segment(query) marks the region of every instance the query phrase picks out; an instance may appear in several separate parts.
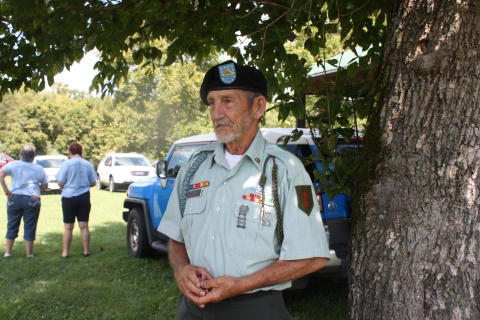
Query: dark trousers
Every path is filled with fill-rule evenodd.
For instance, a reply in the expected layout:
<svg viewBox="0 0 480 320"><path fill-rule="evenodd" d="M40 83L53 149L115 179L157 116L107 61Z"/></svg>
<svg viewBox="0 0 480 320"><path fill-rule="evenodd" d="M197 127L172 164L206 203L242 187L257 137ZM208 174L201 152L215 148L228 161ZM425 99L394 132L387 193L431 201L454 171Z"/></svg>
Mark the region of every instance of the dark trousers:
<svg viewBox="0 0 480 320"><path fill-rule="evenodd" d="M257 298L242 300L228 299L218 303L212 303L208 304L202 309L182 295L180 296L179 301L177 315L178 320L256 320L293 320L293 318L288 312L285 307L281 291L272 291L270 295Z"/></svg>
<svg viewBox="0 0 480 320"><path fill-rule="evenodd" d="M64 197L61 198L62 204L63 218L63 222L67 224L74 224L76 217L78 222L88 222L91 208L90 196L90 192L88 190L86 193L76 196L68 198Z"/></svg>

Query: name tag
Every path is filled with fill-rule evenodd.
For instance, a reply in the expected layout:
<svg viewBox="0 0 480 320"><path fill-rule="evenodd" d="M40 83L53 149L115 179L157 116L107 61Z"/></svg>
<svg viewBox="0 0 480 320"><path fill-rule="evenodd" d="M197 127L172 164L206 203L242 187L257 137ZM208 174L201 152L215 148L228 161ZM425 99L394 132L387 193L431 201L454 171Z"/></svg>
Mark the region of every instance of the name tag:
<svg viewBox="0 0 480 320"><path fill-rule="evenodd" d="M196 197L200 197L202 194L203 189L195 189L193 190L189 190L187 193L187 199L190 198Z"/></svg>

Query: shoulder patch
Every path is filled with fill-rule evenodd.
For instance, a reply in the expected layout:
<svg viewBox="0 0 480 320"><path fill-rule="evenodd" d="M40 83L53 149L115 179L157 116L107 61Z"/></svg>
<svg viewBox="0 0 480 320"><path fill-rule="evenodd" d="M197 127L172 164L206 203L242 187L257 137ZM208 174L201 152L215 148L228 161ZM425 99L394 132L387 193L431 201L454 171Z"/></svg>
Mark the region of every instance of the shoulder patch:
<svg viewBox="0 0 480 320"><path fill-rule="evenodd" d="M314 205L313 200L313 198L311 190L312 186L310 185L298 185L300 186L295 186L297 198L298 207L308 215L310 215Z"/></svg>

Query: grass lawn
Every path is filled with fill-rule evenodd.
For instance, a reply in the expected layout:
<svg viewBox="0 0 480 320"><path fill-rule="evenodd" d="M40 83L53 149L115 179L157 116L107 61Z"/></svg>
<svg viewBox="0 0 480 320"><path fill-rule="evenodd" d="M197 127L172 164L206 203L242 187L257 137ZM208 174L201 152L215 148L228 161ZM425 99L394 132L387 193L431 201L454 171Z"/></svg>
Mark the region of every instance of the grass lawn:
<svg viewBox="0 0 480 320"><path fill-rule="evenodd" d="M166 256L161 254L151 259L136 259L129 256L126 247L126 224L121 217L125 193L112 193L91 188L92 211L90 217L91 245L91 258L84 258L78 226L74 228L74 236L68 259L61 259L63 226L60 195L42 195L42 205L34 248L35 259L26 259L23 238L23 223L20 228L20 232L12 251L12 259L0 259L0 319L175 319L177 300L179 293ZM289 311L297 320L318 319L347 319L347 281L335 282L331 280L314 278L306 289L295 291L287 295L285 300ZM4 254L6 226L6 197L0 194L0 252Z"/></svg>

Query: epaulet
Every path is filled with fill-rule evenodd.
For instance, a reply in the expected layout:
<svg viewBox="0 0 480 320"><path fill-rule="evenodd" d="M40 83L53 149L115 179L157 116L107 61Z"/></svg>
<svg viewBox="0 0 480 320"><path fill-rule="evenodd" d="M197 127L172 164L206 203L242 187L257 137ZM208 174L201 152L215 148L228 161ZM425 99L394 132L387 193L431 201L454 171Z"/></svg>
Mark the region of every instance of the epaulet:
<svg viewBox="0 0 480 320"><path fill-rule="evenodd" d="M278 159L279 162L286 164L292 161L295 163L300 162L300 161L297 156L288 150L285 150L283 146L279 145L276 145L272 144L274 148L266 148L269 149L265 152L268 154L274 156ZM290 166L288 166L288 171L295 169Z"/></svg>
<svg viewBox="0 0 480 320"><path fill-rule="evenodd" d="M292 153L282 145L271 144L275 146L266 152L277 157L284 158L286 154L288 155L292 155Z"/></svg>

